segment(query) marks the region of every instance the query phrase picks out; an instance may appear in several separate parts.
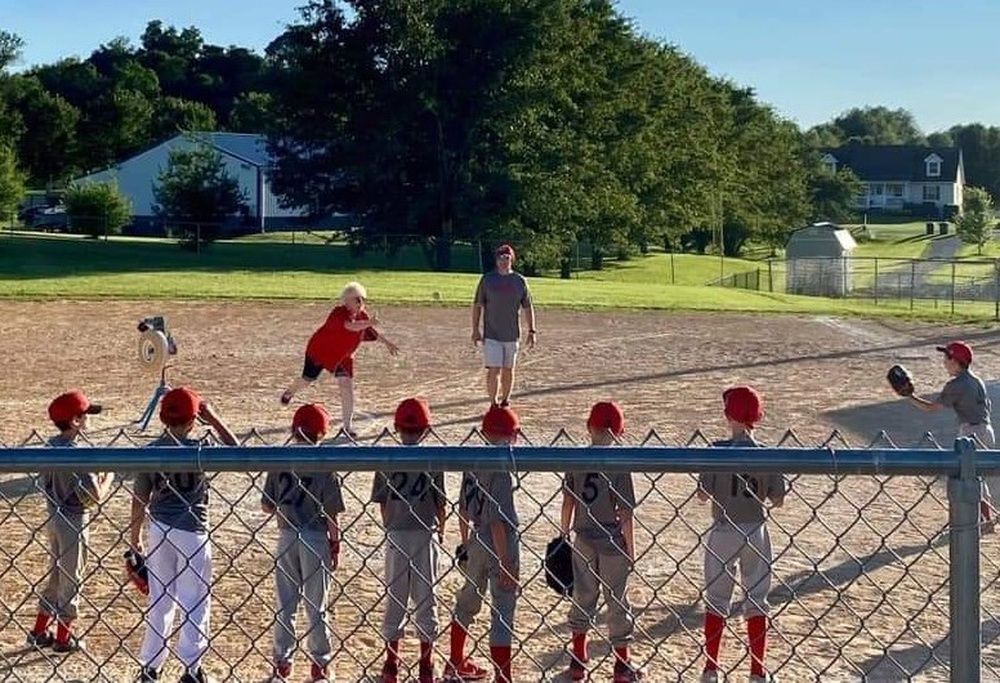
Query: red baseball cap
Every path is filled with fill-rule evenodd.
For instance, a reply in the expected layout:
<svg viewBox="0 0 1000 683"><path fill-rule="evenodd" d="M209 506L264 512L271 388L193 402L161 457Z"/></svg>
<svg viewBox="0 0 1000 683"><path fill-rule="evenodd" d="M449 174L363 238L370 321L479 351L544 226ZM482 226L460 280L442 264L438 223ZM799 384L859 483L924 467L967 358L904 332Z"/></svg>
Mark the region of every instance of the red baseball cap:
<svg viewBox="0 0 1000 683"><path fill-rule="evenodd" d="M424 400L416 398L407 398L400 403L395 411L394 424L397 431L420 432L429 428L431 423L431 413L428 405Z"/></svg>
<svg viewBox="0 0 1000 683"><path fill-rule="evenodd" d="M953 341L942 347L937 347L937 350L945 354L949 358L965 366L971 365L973 360L973 352L970 346L964 342L960 341Z"/></svg>
<svg viewBox="0 0 1000 683"><path fill-rule="evenodd" d="M313 403L301 406L296 411L293 417L292 426L293 432L301 434L313 441L319 441L328 433L331 420L329 413L322 405Z"/></svg>
<svg viewBox="0 0 1000 683"><path fill-rule="evenodd" d="M618 404L610 402L599 402L593 405L587 422L588 429L595 430L607 430L616 436L621 436L624 431L624 418L622 410Z"/></svg>
<svg viewBox="0 0 1000 683"><path fill-rule="evenodd" d="M750 386L736 386L723 391L723 399L725 407L725 415L729 419L747 426L752 427L763 418L763 402L757 391Z"/></svg>
<svg viewBox="0 0 1000 683"><path fill-rule="evenodd" d="M196 391L189 388L182 387L172 389L162 398L160 409L160 419L166 426L176 426L185 424L195 419L201 410L202 400Z"/></svg>
<svg viewBox="0 0 1000 683"><path fill-rule="evenodd" d="M519 428L519 420L518 416L512 409L496 406L492 406L484 416L482 422L482 432L489 437L515 437Z"/></svg>
<svg viewBox="0 0 1000 683"><path fill-rule="evenodd" d="M512 246L508 244L504 244L496 248L495 255L509 254L512 260L515 258L515 252Z"/></svg>
<svg viewBox="0 0 1000 683"><path fill-rule="evenodd" d="M48 413L51 420L56 423L68 422L85 414L99 414L102 410L102 406L91 403L87 397L79 390L72 390L55 398L48 407Z"/></svg>

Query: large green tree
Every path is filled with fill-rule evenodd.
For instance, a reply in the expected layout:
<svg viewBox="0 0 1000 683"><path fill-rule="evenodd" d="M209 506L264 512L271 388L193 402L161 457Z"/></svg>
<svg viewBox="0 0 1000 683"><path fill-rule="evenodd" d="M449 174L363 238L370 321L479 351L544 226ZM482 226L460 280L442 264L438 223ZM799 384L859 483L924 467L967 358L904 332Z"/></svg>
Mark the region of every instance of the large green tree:
<svg viewBox="0 0 1000 683"><path fill-rule="evenodd" d="M955 219L956 231L960 239L964 242L977 245L978 254L982 254L983 248L992 238L993 229L997 222L994 212L993 202L989 193L982 188L970 187L965 189L962 211Z"/></svg>
<svg viewBox="0 0 1000 683"><path fill-rule="evenodd" d="M829 122L812 128L809 132L810 139L818 146L831 147L853 142L878 145L919 145L926 144L926 137L917 124L912 112L901 108L893 109L883 106L868 106L853 108L837 116Z"/></svg>
<svg viewBox="0 0 1000 683"><path fill-rule="evenodd" d="M25 195L25 175L22 170L18 168L16 155L14 149L7 145L0 144L0 218L5 219L13 215Z"/></svg>

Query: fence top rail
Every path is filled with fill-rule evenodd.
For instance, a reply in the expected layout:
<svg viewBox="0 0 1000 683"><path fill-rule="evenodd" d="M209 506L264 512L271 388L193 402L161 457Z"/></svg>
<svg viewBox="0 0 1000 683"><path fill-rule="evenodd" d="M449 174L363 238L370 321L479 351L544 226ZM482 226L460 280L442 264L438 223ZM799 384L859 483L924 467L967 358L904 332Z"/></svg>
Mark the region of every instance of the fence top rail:
<svg viewBox="0 0 1000 683"><path fill-rule="evenodd" d="M728 471L779 472L790 474L826 474L971 475L976 472L1000 471L1000 451L976 451L971 439L957 439L954 451L929 448L872 448L868 449L808 448L621 446L598 448L583 446L516 446L512 447L432 445L406 447L381 445L261 446L92 447L56 448L23 446L0 448L0 472L27 473L43 471L117 471L121 472L180 471L233 472L299 470L374 471L390 469L397 471L492 471L543 472L590 471L670 473Z"/></svg>

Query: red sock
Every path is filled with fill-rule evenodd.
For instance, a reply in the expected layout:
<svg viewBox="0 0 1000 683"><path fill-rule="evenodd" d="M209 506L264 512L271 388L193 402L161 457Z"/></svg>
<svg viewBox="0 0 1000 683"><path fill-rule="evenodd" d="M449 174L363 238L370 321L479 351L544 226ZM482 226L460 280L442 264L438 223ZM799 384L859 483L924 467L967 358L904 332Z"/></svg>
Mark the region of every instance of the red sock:
<svg viewBox="0 0 1000 683"><path fill-rule="evenodd" d="M56 642L63 644L70 642L71 630L71 622L58 621L57 630Z"/></svg>
<svg viewBox="0 0 1000 683"><path fill-rule="evenodd" d="M766 653L767 641L767 618L764 616L756 616L747 619L747 629L749 640L749 646L751 654L751 675L760 676L764 676L764 661Z"/></svg>
<svg viewBox="0 0 1000 683"><path fill-rule="evenodd" d="M496 683L512 683L511 650L511 646L491 646L490 650L495 669Z"/></svg>
<svg viewBox="0 0 1000 683"><path fill-rule="evenodd" d="M390 665L397 665L399 660L398 655L399 641L397 640L388 642L386 650L386 663Z"/></svg>
<svg viewBox="0 0 1000 683"><path fill-rule="evenodd" d="M464 660L464 653L467 631L459 622L452 621L450 631L450 657L451 663L458 667Z"/></svg>
<svg viewBox="0 0 1000 683"><path fill-rule="evenodd" d="M47 631L47 630L52 618L49 614L43 612L39 612L36 617L36 621L32 630L32 634L41 634Z"/></svg>
<svg viewBox="0 0 1000 683"><path fill-rule="evenodd" d="M706 611L705 616L704 627L706 659L705 670L718 670L718 657L722 638L725 626L725 619L719 615Z"/></svg>
<svg viewBox="0 0 1000 683"><path fill-rule="evenodd" d="M629 649L626 645L625 647L618 647L614 648L615 657L617 662L625 663L625 664L629 663L630 659L629 653Z"/></svg>
<svg viewBox="0 0 1000 683"><path fill-rule="evenodd" d="M420 642L420 665L425 668L431 668L433 664L433 644L430 642Z"/></svg>
<svg viewBox="0 0 1000 683"><path fill-rule="evenodd" d="M572 638L573 657L580 662L588 662L587 644L587 638L585 633L573 633Z"/></svg>

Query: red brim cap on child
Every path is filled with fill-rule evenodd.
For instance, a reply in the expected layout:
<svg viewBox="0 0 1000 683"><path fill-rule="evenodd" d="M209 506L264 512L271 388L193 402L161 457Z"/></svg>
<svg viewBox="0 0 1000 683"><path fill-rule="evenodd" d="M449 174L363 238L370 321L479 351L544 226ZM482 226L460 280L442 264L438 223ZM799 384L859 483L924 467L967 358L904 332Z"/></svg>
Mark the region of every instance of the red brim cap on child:
<svg viewBox="0 0 1000 683"><path fill-rule="evenodd" d="M319 441L328 433L331 420L329 413L321 404L307 404L298 408L293 417L292 426L293 432L300 433L312 441Z"/></svg>
<svg viewBox="0 0 1000 683"><path fill-rule="evenodd" d="M512 246L508 244L504 244L496 249L495 255L498 256L505 254L509 254L513 261L516 255Z"/></svg>
<svg viewBox="0 0 1000 683"><path fill-rule="evenodd" d="M963 365L968 366L972 364L973 356L973 351L969 345L960 341L953 341L942 347L937 347L937 350L945 354L949 358Z"/></svg>
<svg viewBox="0 0 1000 683"><path fill-rule="evenodd" d="M48 413L51 420L56 423L68 422L85 414L99 414L102 410L102 406L91 403L87 397L79 390L72 390L57 397L51 402L48 408Z"/></svg>
<svg viewBox="0 0 1000 683"><path fill-rule="evenodd" d="M624 431L624 418L622 410L619 405L613 402L599 402L593 405L587 422L588 430L606 430L615 436L621 436Z"/></svg>
<svg viewBox="0 0 1000 683"><path fill-rule="evenodd" d="M763 418L763 405L761 397L751 386L738 386L726 390L723 394L723 399L725 407L725 414L727 418L751 428Z"/></svg>
<svg viewBox="0 0 1000 683"><path fill-rule="evenodd" d="M183 425L195 419L200 411L202 403L200 396L193 389L182 387L172 389L163 397L160 408L160 419L167 426Z"/></svg>
<svg viewBox="0 0 1000 683"><path fill-rule="evenodd" d="M422 432L430 427L432 418L428 404L423 400L415 398L407 398L400 403L395 411L394 424L396 430L400 432Z"/></svg>
<svg viewBox="0 0 1000 683"><path fill-rule="evenodd" d="M497 406L493 406L483 417L481 430L485 436L492 438L508 438L515 437L519 429L519 419L516 413L512 409Z"/></svg>

